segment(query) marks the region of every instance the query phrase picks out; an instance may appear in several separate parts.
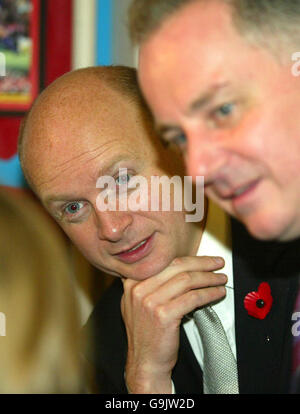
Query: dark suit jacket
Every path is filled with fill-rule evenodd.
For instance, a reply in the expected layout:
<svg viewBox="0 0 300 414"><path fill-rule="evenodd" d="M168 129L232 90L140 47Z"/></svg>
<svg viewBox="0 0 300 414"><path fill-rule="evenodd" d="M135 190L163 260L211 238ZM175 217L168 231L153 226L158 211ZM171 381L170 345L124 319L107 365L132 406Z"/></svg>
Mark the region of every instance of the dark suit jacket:
<svg viewBox="0 0 300 414"><path fill-rule="evenodd" d="M242 225L232 220L233 265L235 300L235 320L238 372L240 393L252 394L283 393L288 393L291 361L291 350L292 338L291 329L292 323L291 318L298 289L298 279L300 267L300 239L289 243L264 242L258 241L250 237ZM119 394L127 392L124 380L124 370L126 358L127 344L126 332L122 319L120 309L120 302L122 294L122 283L117 279L105 293L95 308L83 332L93 332L93 339L86 351L86 356L95 369L97 382L101 393L114 393ZM190 346L183 327L180 328L180 346L178 360L172 375L176 393L188 393L197 394L202 393L202 372ZM244 307L244 297L250 292L256 290L262 281L268 282L271 288L273 303L270 313L262 320L249 316ZM209 256L215 252L207 252Z"/></svg>

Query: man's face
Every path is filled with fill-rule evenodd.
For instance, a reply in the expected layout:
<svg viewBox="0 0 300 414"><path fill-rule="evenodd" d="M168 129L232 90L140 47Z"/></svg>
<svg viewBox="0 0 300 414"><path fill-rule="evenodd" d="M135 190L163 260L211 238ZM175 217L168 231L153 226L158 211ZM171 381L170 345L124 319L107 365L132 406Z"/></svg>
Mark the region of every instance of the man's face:
<svg viewBox="0 0 300 414"><path fill-rule="evenodd" d="M189 175L205 177L206 193L228 212L242 221L253 235L259 238L286 240L300 236L300 123L299 119L300 97L299 79L291 74L291 65L280 65L268 51L251 45L237 33L231 21L230 9L225 5L213 0L212 2L193 2L173 15L141 46L140 55L139 79L145 96L152 110L164 140L178 144L184 153Z"/></svg>
<svg viewBox="0 0 300 414"><path fill-rule="evenodd" d="M48 113L43 129L47 134L49 146L41 145L39 149L31 148L33 160L29 172L33 180L37 193L48 210L57 220L65 232L91 263L98 268L110 274L141 280L160 272L177 256L189 254L195 240L191 225L185 222L184 212L118 211L99 211L96 204L98 196L102 190L96 187L97 180L103 176L113 176L119 191L134 175L145 176L149 182L152 175L167 175L152 138L150 128L146 128L138 108L133 104L112 94L107 94L100 103L97 101L91 105L82 98L82 102L76 110L71 107L54 118ZM119 174L119 169L126 169L129 175Z"/></svg>

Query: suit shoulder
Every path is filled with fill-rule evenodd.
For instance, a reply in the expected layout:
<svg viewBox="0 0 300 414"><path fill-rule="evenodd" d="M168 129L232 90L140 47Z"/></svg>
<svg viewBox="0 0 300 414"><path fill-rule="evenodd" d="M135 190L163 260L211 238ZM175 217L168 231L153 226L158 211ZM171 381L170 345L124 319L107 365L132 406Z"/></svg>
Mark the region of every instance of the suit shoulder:
<svg viewBox="0 0 300 414"><path fill-rule="evenodd" d="M121 393L126 392L126 388L124 384L124 373L126 357L127 343L126 332L121 313L120 303L123 292L122 282L116 279L112 284L103 294L94 309L82 331L83 347L83 352L86 359L93 368L98 388L105 393Z"/></svg>
<svg viewBox="0 0 300 414"><path fill-rule="evenodd" d="M109 327L112 323L116 326L121 324L122 320L120 305L121 299L123 292L123 287L121 281L118 279L112 283L110 287L106 289L102 296L95 306L83 330L93 330L97 332L100 329L105 329L105 327Z"/></svg>

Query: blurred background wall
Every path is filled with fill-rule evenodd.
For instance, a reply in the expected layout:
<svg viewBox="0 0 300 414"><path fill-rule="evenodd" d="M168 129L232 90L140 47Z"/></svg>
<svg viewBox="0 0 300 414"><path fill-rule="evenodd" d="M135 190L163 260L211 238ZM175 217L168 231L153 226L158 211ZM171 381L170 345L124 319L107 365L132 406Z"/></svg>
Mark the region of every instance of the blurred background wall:
<svg viewBox="0 0 300 414"><path fill-rule="evenodd" d="M126 27L127 15L127 9L131 0L0 0L0 53L4 53L7 58L6 64L7 68L5 77L0 75L0 185L8 187L9 191L14 191L25 197L34 197L31 193L22 174L17 154L17 138L21 121L30 106L26 109L10 104L17 101L18 88L26 90L26 83L32 76L36 76L37 94L62 74L73 69L96 65L124 64L130 66L136 66L137 58L136 50L131 46ZM110 282L110 278L102 276L99 271L90 266L77 250L70 243L70 253L73 257L74 269L74 276L78 285L78 294L84 323L93 305ZM30 57L24 76L19 74L19 64L25 64L21 57L26 54ZM12 17L7 14L8 7L12 16L19 14L25 22L14 22ZM34 14L35 21L30 20Z"/></svg>

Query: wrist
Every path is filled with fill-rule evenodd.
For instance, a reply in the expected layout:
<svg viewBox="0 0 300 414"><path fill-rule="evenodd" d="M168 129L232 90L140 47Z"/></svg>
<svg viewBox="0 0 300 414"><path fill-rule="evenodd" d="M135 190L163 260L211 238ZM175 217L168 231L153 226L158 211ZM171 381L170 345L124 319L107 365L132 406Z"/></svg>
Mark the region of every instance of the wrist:
<svg viewBox="0 0 300 414"><path fill-rule="evenodd" d="M152 374L153 375L145 374L138 374L132 375L125 373L125 380L128 392L128 393L133 394L172 394L173 389L172 384L171 375L164 375L156 374L158 375Z"/></svg>

